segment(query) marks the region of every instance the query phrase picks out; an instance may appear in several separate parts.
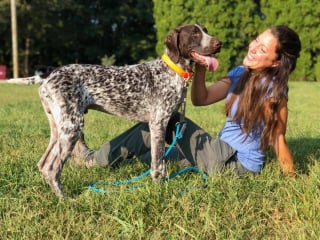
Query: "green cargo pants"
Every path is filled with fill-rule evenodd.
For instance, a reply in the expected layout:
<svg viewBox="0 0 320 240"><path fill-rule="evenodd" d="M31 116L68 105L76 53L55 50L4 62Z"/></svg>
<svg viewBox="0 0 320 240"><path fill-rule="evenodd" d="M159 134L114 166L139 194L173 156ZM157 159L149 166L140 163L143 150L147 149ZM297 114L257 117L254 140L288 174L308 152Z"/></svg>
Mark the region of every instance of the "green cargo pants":
<svg viewBox="0 0 320 240"><path fill-rule="evenodd" d="M189 165L196 166L209 174L213 174L220 171L230 168L240 175L250 171L242 166L235 156L236 150L218 138L213 138L196 124L191 120L186 118L185 121L187 125L182 138L177 141L176 147L172 148L166 160L171 161L179 161L183 165ZM150 148L150 137L149 128L147 123L138 123L109 142L104 144L95 152L94 156L98 164L102 166L106 166L118 161L125 159L134 155L141 160L150 163L151 159ZM175 114L170 120L166 132L166 140L169 145L171 143L175 133L175 126L179 119L179 114Z"/></svg>

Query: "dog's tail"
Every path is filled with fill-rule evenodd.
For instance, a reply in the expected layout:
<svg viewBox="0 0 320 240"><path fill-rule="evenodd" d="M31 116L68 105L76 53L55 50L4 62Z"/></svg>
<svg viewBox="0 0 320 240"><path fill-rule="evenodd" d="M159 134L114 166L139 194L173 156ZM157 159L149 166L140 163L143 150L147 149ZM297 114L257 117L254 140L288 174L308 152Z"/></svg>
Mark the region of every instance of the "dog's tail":
<svg viewBox="0 0 320 240"><path fill-rule="evenodd" d="M18 78L12 78L7 80L1 81L0 82L10 83L15 84L23 85L27 85L42 84L45 79L50 75L52 71L46 73L44 73L40 75L30 76L32 77Z"/></svg>
<svg viewBox="0 0 320 240"><path fill-rule="evenodd" d="M4 81L7 83L17 84L22 85L28 85L41 84L43 82L44 78L42 78L38 75L35 76L34 76L23 78L12 78Z"/></svg>

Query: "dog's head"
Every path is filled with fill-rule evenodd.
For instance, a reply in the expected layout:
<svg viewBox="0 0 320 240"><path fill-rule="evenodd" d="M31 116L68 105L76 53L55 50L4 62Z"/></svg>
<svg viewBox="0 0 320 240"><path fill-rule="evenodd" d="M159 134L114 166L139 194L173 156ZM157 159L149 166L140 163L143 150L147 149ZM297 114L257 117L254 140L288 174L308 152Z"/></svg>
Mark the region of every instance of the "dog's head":
<svg viewBox="0 0 320 240"><path fill-rule="evenodd" d="M221 45L222 47L222 42L215 38L207 34L207 29L196 24L191 24L189 25L183 25L177 28L170 33L167 37L165 41L166 48L166 52L169 57L173 62L178 63L183 59L188 60L192 60L208 67L209 71L215 71L218 65L217 59L211 57L212 55L220 51Z"/></svg>

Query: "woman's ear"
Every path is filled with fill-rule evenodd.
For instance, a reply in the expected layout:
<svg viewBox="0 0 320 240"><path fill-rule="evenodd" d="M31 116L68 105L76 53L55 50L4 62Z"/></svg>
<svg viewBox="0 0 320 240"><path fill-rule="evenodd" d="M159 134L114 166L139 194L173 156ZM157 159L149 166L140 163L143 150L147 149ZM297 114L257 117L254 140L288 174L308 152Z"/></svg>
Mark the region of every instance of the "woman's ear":
<svg viewBox="0 0 320 240"><path fill-rule="evenodd" d="M271 66L271 67L275 67L279 66L281 61L279 60L275 60L275 62L274 60Z"/></svg>

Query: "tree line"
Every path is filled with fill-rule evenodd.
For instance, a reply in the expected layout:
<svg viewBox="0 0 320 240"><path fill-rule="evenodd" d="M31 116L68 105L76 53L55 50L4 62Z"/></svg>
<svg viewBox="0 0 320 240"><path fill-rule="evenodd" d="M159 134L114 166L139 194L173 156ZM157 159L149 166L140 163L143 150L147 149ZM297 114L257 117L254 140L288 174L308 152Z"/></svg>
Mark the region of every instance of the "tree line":
<svg viewBox="0 0 320 240"><path fill-rule="evenodd" d="M198 23L207 27L208 32L223 41L223 48L217 56L220 61L219 70L214 74L208 75L208 79L223 77L231 67L240 64L246 52L249 43L260 32L273 25L284 24L294 29L299 33L302 43L302 49L296 70L290 79L298 80L320 81L320 0L263 0L259 1L247 0L124 0L113 1L109 0L62 0L49 1L41 0L17 0L20 75L32 75L35 65L49 65L58 66L75 62L82 63L123 65L137 63L156 58L162 54L164 47L163 43L167 34L179 25L187 23ZM0 0L0 64L6 64L11 70L12 64L11 49L10 4L8 0Z"/></svg>
<svg viewBox="0 0 320 240"><path fill-rule="evenodd" d="M152 1L138 0L94 0L90 1L82 0L17 0L18 40L19 44L19 71L21 76L32 75L35 67L39 65L58 66L71 63L110 64L122 65L135 63L144 59L157 57L154 48L156 41L155 26L152 13L153 5ZM11 45L10 0L0 0L0 63L12 68Z"/></svg>

